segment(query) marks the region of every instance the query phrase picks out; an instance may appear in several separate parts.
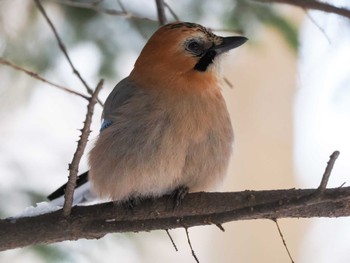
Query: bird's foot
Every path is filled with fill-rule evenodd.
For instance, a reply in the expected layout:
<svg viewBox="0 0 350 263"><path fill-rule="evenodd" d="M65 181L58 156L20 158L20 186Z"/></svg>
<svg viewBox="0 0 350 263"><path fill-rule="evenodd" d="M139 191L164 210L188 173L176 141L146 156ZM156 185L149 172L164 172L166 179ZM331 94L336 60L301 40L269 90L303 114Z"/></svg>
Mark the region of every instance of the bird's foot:
<svg viewBox="0 0 350 263"><path fill-rule="evenodd" d="M133 196L135 197L131 197L126 200L122 202L122 206L126 209L129 210L133 210L136 206L140 204L142 200L141 198L136 196L137 197Z"/></svg>
<svg viewBox="0 0 350 263"><path fill-rule="evenodd" d="M188 193L189 192L189 188L186 186L180 186L171 193L171 197L173 200L174 201L173 208L174 209L182 204L182 202L184 198Z"/></svg>

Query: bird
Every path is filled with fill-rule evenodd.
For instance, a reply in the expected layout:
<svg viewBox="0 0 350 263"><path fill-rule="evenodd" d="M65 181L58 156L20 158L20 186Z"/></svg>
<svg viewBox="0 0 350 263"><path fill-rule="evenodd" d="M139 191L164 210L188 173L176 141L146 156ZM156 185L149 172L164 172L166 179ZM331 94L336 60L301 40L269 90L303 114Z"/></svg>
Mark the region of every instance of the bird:
<svg viewBox="0 0 350 263"><path fill-rule="evenodd" d="M100 132L88 156L90 170L78 177L74 203L80 203L87 195L118 202L126 202L139 198L155 198L169 194L175 194L177 206L188 192L213 191L220 185L225 178L233 146L233 130L226 104L221 92L222 75L220 66L222 55L246 42L247 38L243 36L235 36L223 37L215 35L212 31L199 24L188 22L174 22L160 27L150 38L139 55L129 76L120 81L108 96L104 105ZM58 199L64 192L65 184L48 197L51 200Z"/></svg>

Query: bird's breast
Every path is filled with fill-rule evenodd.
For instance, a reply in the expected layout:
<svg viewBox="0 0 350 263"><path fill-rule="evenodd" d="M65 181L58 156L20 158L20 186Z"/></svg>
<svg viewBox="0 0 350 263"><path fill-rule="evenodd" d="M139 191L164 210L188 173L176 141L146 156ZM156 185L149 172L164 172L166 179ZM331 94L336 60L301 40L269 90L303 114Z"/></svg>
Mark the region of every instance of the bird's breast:
<svg viewBox="0 0 350 263"><path fill-rule="evenodd" d="M214 182L221 181L226 169L231 151L232 136L232 129L225 103L221 95L216 92L183 94L180 96L162 93L153 93L149 90L141 90L124 105L118 108L111 118L112 125L102 131L94 147L90 153L90 178L96 193L114 200L123 200L133 195L150 196L158 196L169 192L181 185L189 186L191 190L203 190L210 189Z"/></svg>

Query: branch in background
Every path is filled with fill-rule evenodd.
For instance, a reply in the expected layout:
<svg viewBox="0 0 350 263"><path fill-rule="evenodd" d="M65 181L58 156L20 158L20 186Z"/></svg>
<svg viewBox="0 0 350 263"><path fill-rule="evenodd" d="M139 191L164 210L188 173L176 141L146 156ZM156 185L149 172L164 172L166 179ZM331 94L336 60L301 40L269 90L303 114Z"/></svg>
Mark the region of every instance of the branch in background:
<svg viewBox="0 0 350 263"><path fill-rule="evenodd" d="M59 47L69 63L72 69L74 74L76 75L83 84L85 87L88 93L91 95L93 94L93 90L91 89L87 83L82 77L80 73L75 67L72 62L69 56L66 48L57 31L55 27L48 16L45 10L40 2L40 0L34 0L38 8L38 9L42 14L46 20L53 32L58 43ZM104 105L100 102L99 100L100 105Z"/></svg>
<svg viewBox="0 0 350 263"><path fill-rule="evenodd" d="M164 0L155 0L157 8L158 19L159 23L160 26L164 25L168 22L167 21L165 13L165 7Z"/></svg>
<svg viewBox="0 0 350 263"><path fill-rule="evenodd" d="M73 201L73 197L78 173L79 164L87 143L89 134L90 134L90 129L94 107L97 101L97 97L99 92L103 86L103 80L100 80L88 103L87 110L86 118L84 122L84 125L81 131L82 133L78 142L78 145L73 157L71 164L69 166L69 174L68 181L65 192L65 199L63 208L63 212L64 216L69 216L71 211Z"/></svg>
<svg viewBox="0 0 350 263"><path fill-rule="evenodd" d="M229 88L233 88L234 87L232 83L230 82L228 78L224 77L223 76L223 80L225 83Z"/></svg>
<svg viewBox="0 0 350 263"><path fill-rule="evenodd" d="M138 23L134 23L134 20L132 20L130 21L143 38L147 40L148 39L148 35L141 29L139 24ZM121 1L122 0L117 0L117 2L119 6L123 12L128 13L127 9L125 7Z"/></svg>
<svg viewBox="0 0 350 263"><path fill-rule="evenodd" d="M306 9L312 9L322 11L329 13L333 13L347 18L350 19L350 10L346 8L338 7L335 6L327 3L314 0L307 0L309 1L303 0L253 0L255 1L267 3L282 3L286 4L293 5Z"/></svg>
<svg viewBox="0 0 350 263"><path fill-rule="evenodd" d="M312 0L304 1L306 0L254 0L252 1L267 3L279 3L293 5L300 7L304 9L312 9L322 11L329 13L333 13L350 19L350 10L346 8L339 7L326 3L318 1ZM68 0L45 0L48 1L55 2L61 4L74 7L89 9L94 10L97 12L103 13L111 15L121 16L127 18L138 19L142 19L151 21L155 21L154 20L134 14L129 12L112 9L103 8L97 4L93 3L85 3ZM169 6L166 2L163 6L167 7L170 12L177 21L179 20L178 17Z"/></svg>
<svg viewBox="0 0 350 263"><path fill-rule="evenodd" d="M168 3L164 2L165 7L167 8L175 20L176 21L180 21L179 17L175 12L169 5Z"/></svg>
<svg viewBox="0 0 350 263"><path fill-rule="evenodd" d="M87 3L74 1L66 0L45 0L48 1L53 2L64 5L78 8L87 9L95 11L99 13L103 13L109 15L119 16L124 17L128 19L137 19L142 20L155 21L155 20L145 17L140 16L127 11L126 9L118 10L108 8L104 8L99 5L100 4L91 3ZM119 0L118 3L120 7L121 5L120 1Z"/></svg>
<svg viewBox="0 0 350 263"><path fill-rule="evenodd" d="M47 80L41 76L39 74L23 68L19 66L13 64L7 60L0 58L0 64L9 66L10 67L16 70L24 72L30 76L36 79L55 87L66 92L76 95L88 100L89 98L89 97L81 93L75 91L69 88L64 87Z"/></svg>
<svg viewBox="0 0 350 263"><path fill-rule="evenodd" d="M316 20L312 17L308 11L308 10L305 9L306 16L310 19L310 20L318 29L323 35L326 39L329 44L332 44L332 42L330 38L326 32L324 28L321 27Z"/></svg>

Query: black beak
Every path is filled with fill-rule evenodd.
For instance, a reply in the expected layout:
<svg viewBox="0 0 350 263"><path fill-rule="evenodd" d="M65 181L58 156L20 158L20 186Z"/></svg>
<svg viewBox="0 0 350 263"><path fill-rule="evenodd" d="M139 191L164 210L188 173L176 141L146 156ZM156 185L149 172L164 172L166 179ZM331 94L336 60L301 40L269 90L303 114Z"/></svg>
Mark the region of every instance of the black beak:
<svg viewBox="0 0 350 263"><path fill-rule="evenodd" d="M211 49L216 51L217 54L221 54L235 48L240 46L245 43L248 39L248 38L241 36L235 36L231 37L223 37L222 39L222 43L218 45L211 48Z"/></svg>
<svg viewBox="0 0 350 263"><path fill-rule="evenodd" d="M226 52L230 50L240 46L245 43L248 39L246 37L238 36L234 36L232 37L222 37L222 42L219 44L208 49L201 57L198 62L195 66L194 69L202 72L205 72L210 64L211 64L216 56Z"/></svg>

